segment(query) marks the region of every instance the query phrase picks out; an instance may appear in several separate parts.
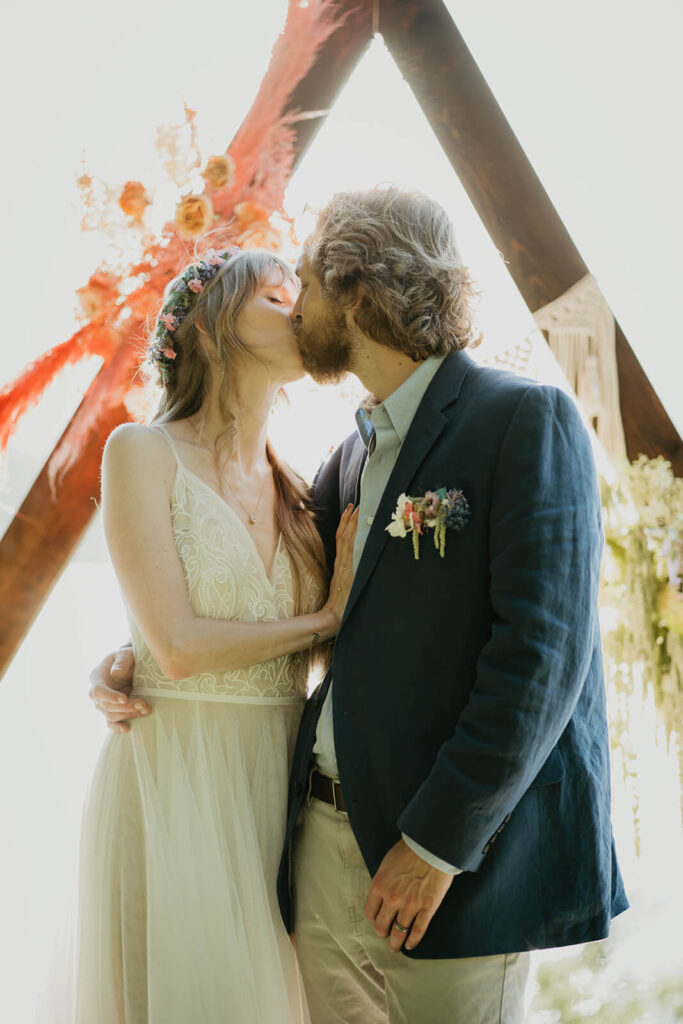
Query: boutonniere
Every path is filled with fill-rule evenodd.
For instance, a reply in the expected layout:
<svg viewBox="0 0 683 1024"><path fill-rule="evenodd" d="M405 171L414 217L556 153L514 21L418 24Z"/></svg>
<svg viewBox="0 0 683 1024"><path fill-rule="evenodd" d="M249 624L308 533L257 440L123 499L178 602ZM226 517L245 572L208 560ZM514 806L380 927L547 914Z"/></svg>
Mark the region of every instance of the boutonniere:
<svg viewBox="0 0 683 1024"><path fill-rule="evenodd" d="M419 537L432 528L435 548L439 551L440 556L444 558L447 530L458 532L465 526L470 515L469 503L460 489L448 489L444 487L434 491L429 491L422 497L409 497L404 493L400 495L392 520L386 529L392 537L404 538L411 533L415 560L419 559Z"/></svg>

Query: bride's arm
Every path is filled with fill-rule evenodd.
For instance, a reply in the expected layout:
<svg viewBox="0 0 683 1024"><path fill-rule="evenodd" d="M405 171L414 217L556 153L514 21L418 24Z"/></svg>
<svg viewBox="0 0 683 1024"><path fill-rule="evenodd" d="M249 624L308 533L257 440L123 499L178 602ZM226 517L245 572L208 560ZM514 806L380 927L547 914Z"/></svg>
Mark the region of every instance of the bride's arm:
<svg viewBox="0 0 683 1024"><path fill-rule="evenodd" d="M116 575L135 620L160 668L170 679L180 679L204 671L225 671L251 665L309 648L316 633L322 642L335 636L352 581L352 553L356 519L347 509L338 532L339 556L329 600L319 612L266 623L250 623L197 617L189 604L185 579L173 536L170 513L170 496L176 465L167 444L153 431L137 425L125 425L112 433L105 448L102 471L102 507L105 536Z"/></svg>

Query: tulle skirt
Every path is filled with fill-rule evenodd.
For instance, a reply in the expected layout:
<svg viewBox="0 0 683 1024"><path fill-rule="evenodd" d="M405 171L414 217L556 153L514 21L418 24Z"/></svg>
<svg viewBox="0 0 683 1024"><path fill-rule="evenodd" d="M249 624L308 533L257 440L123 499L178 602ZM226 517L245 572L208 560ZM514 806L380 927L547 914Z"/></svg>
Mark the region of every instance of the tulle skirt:
<svg viewBox="0 0 683 1024"><path fill-rule="evenodd" d="M288 772L303 702L239 702L145 696L154 713L133 723L129 734L110 734L99 759L84 814L80 876L75 1023L84 1024L299 1024L308 1020L293 948L278 911L275 883L285 828Z"/></svg>

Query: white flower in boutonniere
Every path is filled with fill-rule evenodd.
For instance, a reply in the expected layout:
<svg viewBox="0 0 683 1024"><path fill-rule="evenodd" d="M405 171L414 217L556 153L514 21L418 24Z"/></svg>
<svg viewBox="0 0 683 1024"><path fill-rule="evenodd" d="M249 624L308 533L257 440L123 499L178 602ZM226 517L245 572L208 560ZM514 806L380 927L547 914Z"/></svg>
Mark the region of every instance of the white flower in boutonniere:
<svg viewBox="0 0 683 1024"><path fill-rule="evenodd" d="M434 544L441 557L445 556L446 530L458 532L465 526L470 515L469 503L460 489L448 489L444 487L434 491L429 491L422 497L409 497L404 493L400 495L392 520L386 529L392 537L404 538L410 533L412 537L414 555L415 559L419 559L419 537L429 529L433 529Z"/></svg>

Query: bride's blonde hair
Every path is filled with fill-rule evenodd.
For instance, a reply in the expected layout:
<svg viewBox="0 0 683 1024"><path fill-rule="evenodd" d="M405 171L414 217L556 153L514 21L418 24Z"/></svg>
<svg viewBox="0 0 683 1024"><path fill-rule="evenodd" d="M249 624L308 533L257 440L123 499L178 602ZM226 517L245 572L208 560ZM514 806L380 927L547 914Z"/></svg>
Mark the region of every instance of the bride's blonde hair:
<svg viewBox="0 0 683 1024"><path fill-rule="evenodd" d="M295 281L294 273L286 262L276 255L262 250L233 251L192 298L188 308L172 335L174 355L171 365L167 360L159 381L162 391L160 402L151 422L167 423L188 418L199 412L207 398L214 374L218 372L218 393L219 407L227 425L226 430L217 440L217 452L235 445L235 422L231 407L231 368L237 354L258 360L240 339L236 329L236 321L245 304L254 296L266 278L275 271L281 273L282 283ZM290 467L280 460L269 442L266 449L276 489L276 518L290 557L295 586L295 615L310 612L320 605L329 577L322 542L318 533L308 484ZM166 288L165 303L187 275L187 269ZM208 352L200 337L198 325L213 343L214 353ZM312 576L315 586L311 588L304 585L305 572ZM156 346L153 333L150 348Z"/></svg>

